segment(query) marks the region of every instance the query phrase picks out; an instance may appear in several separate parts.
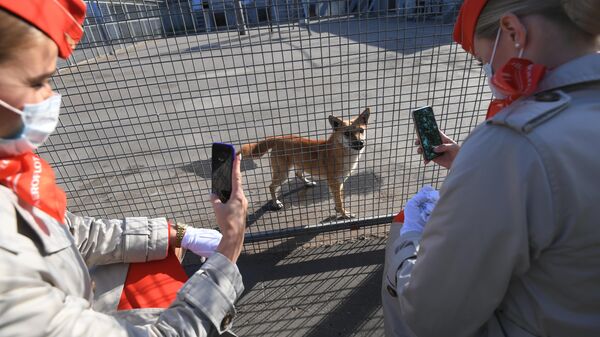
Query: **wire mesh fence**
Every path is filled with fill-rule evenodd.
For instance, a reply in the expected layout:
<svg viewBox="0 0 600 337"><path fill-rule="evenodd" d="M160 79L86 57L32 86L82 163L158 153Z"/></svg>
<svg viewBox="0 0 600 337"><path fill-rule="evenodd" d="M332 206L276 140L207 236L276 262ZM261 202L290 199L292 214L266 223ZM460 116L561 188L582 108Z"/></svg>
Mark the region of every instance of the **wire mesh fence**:
<svg viewBox="0 0 600 337"><path fill-rule="evenodd" d="M295 135L313 140L326 140L334 132L328 116L332 115L346 121L356 117L369 106L371 112L364 131L364 148L357 159L355 150L328 153L320 168L337 161L356 164L351 173L344 174L342 206L355 217L342 219L335 205L336 193L326 177L306 176L317 183L311 188L291 171L275 194L284 207L275 211L269 187L274 169L270 163L276 152L257 158L244 158L242 168L249 207L246 252L289 249L304 244L332 244L355 238L384 235L392 215L424 184L439 186L446 172L433 165L425 166L414 145L415 133L410 112L419 106L432 105L441 129L460 142L483 117L482 105L486 100L480 68L450 38L459 3L455 1L346 0L340 1L279 0L125 1L89 1L85 39L71 59L61 63L53 86L64 95L60 127L40 154L54 164L59 182L68 194L70 211L98 217L163 216L199 227L217 228L209 201L212 142L229 142L237 148L275 136ZM305 147L291 153L308 153Z"/></svg>

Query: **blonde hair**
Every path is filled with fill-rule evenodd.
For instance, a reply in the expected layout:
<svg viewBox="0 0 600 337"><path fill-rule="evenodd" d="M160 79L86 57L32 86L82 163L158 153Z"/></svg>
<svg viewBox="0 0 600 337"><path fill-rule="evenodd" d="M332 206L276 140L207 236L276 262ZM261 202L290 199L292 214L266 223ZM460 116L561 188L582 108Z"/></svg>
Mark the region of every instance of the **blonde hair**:
<svg viewBox="0 0 600 337"><path fill-rule="evenodd" d="M524 16L534 14L540 14L571 31L591 40L595 40L600 34L600 0L489 0L482 12L479 18L476 29L476 36L483 38L488 38L493 39L496 35L499 25L499 21L502 15L510 12L518 16Z"/></svg>
<svg viewBox="0 0 600 337"><path fill-rule="evenodd" d="M0 9L0 64L5 62L17 55L19 51L34 44L42 38L46 37L45 34L23 20L5 11Z"/></svg>

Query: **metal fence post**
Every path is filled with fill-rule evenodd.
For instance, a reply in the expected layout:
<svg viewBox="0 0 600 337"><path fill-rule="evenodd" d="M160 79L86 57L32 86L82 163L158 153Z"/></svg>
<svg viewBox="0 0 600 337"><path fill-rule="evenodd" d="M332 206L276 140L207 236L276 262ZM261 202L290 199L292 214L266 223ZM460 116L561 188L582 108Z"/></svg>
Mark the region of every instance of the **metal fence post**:
<svg viewBox="0 0 600 337"><path fill-rule="evenodd" d="M246 35L247 33L247 29L243 13L242 8L241 0L233 0L236 18L236 22L239 34L242 35Z"/></svg>

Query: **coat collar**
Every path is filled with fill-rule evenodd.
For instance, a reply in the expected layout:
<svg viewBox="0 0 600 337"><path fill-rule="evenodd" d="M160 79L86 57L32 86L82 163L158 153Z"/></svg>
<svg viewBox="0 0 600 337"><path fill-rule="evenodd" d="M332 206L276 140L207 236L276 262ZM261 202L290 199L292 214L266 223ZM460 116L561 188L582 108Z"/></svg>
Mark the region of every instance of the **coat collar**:
<svg viewBox="0 0 600 337"><path fill-rule="evenodd" d="M600 53L597 52L577 58L566 63L549 72L539 86L536 93L553 90L577 84L600 81Z"/></svg>

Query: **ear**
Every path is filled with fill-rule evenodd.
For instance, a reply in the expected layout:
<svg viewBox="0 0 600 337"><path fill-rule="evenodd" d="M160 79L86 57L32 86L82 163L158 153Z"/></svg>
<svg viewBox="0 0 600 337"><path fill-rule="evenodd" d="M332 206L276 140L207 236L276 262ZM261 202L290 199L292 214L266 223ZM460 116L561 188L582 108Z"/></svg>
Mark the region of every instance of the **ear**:
<svg viewBox="0 0 600 337"><path fill-rule="evenodd" d="M527 41L527 29L524 24L522 20L513 13L507 13L500 18L500 27L505 35L510 37L511 42L515 48L515 49L520 50L524 48Z"/></svg>
<svg viewBox="0 0 600 337"><path fill-rule="evenodd" d="M370 116L370 111L371 113L370 107L367 107L355 120L353 123L354 124L362 124L366 125Z"/></svg>
<svg viewBox="0 0 600 337"><path fill-rule="evenodd" d="M328 119L331 125L334 130L342 126L343 126L343 121L339 118L332 115L330 115Z"/></svg>

